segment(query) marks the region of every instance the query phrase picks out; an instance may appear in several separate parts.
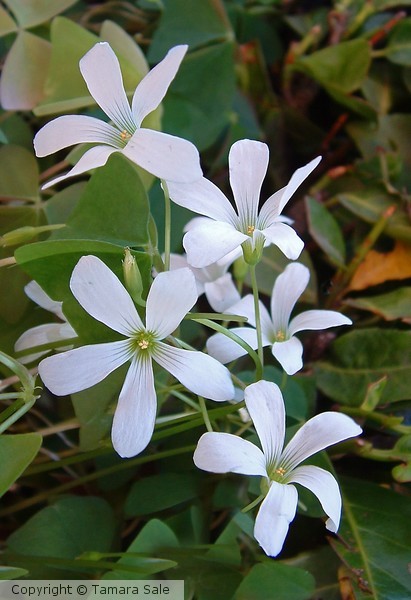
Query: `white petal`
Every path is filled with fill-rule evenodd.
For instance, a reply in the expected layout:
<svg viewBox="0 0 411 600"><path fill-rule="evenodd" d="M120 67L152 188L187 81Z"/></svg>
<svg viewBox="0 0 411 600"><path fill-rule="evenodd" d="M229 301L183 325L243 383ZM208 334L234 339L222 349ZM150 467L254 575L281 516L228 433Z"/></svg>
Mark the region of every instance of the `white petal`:
<svg viewBox="0 0 411 600"><path fill-rule="evenodd" d="M118 341L102 344L89 345L46 358L39 364L39 373L44 383L52 393L62 396L87 389L101 381L130 358L130 354L127 341Z"/></svg>
<svg viewBox="0 0 411 600"><path fill-rule="evenodd" d="M289 527L289 523L294 519L297 506L298 496L296 488L292 485L285 485L272 481L268 493L260 507L255 521L254 534L255 538L268 556L276 556L281 552Z"/></svg>
<svg viewBox="0 0 411 600"><path fill-rule="evenodd" d="M146 329L154 333L157 338L161 339L172 333L179 325L183 319L193 306L198 299L195 277L189 268L184 268L160 273L153 282L147 298L146 311Z"/></svg>
<svg viewBox="0 0 411 600"><path fill-rule="evenodd" d="M219 260L227 254L240 246L249 237L238 231L231 225L227 223L218 221L212 221L209 223L205 223L187 232L184 237L183 241L183 245L186 251L188 262L193 266L198 268L205 267Z"/></svg>
<svg viewBox="0 0 411 600"><path fill-rule="evenodd" d="M302 355L303 351L303 347L300 341L296 337L292 337L284 342L275 342L272 346L272 354L278 361L288 375L292 375L298 371L303 367Z"/></svg>
<svg viewBox="0 0 411 600"><path fill-rule="evenodd" d="M195 465L199 468L206 471L216 473L225 473L229 472L247 475L257 475L266 476L265 463L264 455L258 447L252 443L238 436L226 433L209 432L202 435L198 442L193 458Z"/></svg>
<svg viewBox="0 0 411 600"><path fill-rule="evenodd" d="M154 428L157 407L156 394L154 386L154 379L151 360L149 358L140 356L133 360L128 372L122 389L119 398L113 421L112 434L113 447L121 457L128 458L136 455L143 451L151 440Z"/></svg>
<svg viewBox="0 0 411 600"><path fill-rule="evenodd" d="M62 302L52 300L36 281L30 281L24 288L26 295L34 302L43 309L53 313L57 316L62 320L66 320L62 312Z"/></svg>
<svg viewBox="0 0 411 600"><path fill-rule="evenodd" d="M92 316L112 329L124 335L130 336L144 327L132 300L128 292L113 272L97 257L90 255L81 258L74 269L70 281L70 287L75 297L84 309Z"/></svg>
<svg viewBox="0 0 411 600"><path fill-rule="evenodd" d="M294 230L287 224L281 222L277 222L262 230L263 235L273 244L277 246L282 251L285 256L291 260L296 260L299 256L304 247L304 243Z"/></svg>
<svg viewBox="0 0 411 600"><path fill-rule="evenodd" d="M192 143L184 139L161 132L142 128L137 130L122 151L130 160L158 178L168 181L175 181L187 183L197 180L202 177L202 171L200 166L198 149Z"/></svg>
<svg viewBox="0 0 411 600"><path fill-rule="evenodd" d="M71 327L68 331L66 326L63 330L63 326L68 324L54 323L50 323L37 326L30 329L25 332L19 337L15 343L15 351L19 352L38 346L71 338L76 337L75 331ZM43 350L43 351L20 357L18 360L23 364L29 363L36 360L45 354L51 351L49 350Z"/></svg>
<svg viewBox="0 0 411 600"><path fill-rule="evenodd" d="M139 128L143 119L157 107L163 99L168 89L176 74L188 48L188 45L179 45L169 50L165 58L152 69L142 80L137 87L134 94L132 102L132 110L136 124Z"/></svg>
<svg viewBox="0 0 411 600"><path fill-rule="evenodd" d="M283 465L287 470L291 470L307 458L320 451L332 445L349 438L357 436L363 431L351 418L343 414L334 412L325 412L313 417L302 426L288 444L285 449L281 460Z"/></svg>
<svg viewBox="0 0 411 600"><path fill-rule="evenodd" d="M307 330L312 330L325 329L331 327L345 325L351 325L352 323L351 319L340 313L335 311L323 310L311 310L301 313L291 320L289 327L289 334L292 335L298 331Z"/></svg>
<svg viewBox="0 0 411 600"><path fill-rule="evenodd" d="M79 65L81 73L93 98L102 109L116 125L121 131L125 130L132 135L136 127L123 85L123 81L119 63L117 57L107 42L99 42L89 51L83 57L80 61Z"/></svg>
<svg viewBox="0 0 411 600"><path fill-rule="evenodd" d="M177 379L189 390L196 394L215 401L224 401L231 400L234 396L234 387L228 369L211 357L201 352L185 350L168 345L161 342L157 342L153 357L161 366L172 374Z"/></svg>
<svg viewBox="0 0 411 600"><path fill-rule="evenodd" d="M293 483L297 483L307 488L317 497L321 504L324 511L329 518L326 522L326 528L330 531L335 532L338 530L341 513L341 496L339 487L337 481L330 472L316 466L302 466L294 470L288 480Z"/></svg>
<svg viewBox="0 0 411 600"><path fill-rule="evenodd" d="M246 387L244 393L246 406L247 408L261 443L266 460L267 467L271 464L275 463L279 459L284 446L285 432L285 412L284 401L279 387L275 384L267 381L262 380Z"/></svg>
<svg viewBox="0 0 411 600"><path fill-rule="evenodd" d="M119 137L119 132L112 126L99 119L92 117L81 115L69 115L59 117L51 121L41 128L35 137L33 143L37 157L43 157L56 152L64 148L81 143L98 143L120 148Z"/></svg>
<svg viewBox="0 0 411 600"><path fill-rule="evenodd" d="M307 286L309 281L310 275L309 269L300 263L291 263L285 269L276 279L274 285L271 300L271 314L274 330L277 333L281 331L285 334L288 330L288 326L291 313L297 301Z"/></svg>
<svg viewBox="0 0 411 600"><path fill-rule="evenodd" d="M233 314L246 317L248 319L248 323L254 327L256 326L254 303L254 297L250 294L243 298L237 303L235 305L231 306L229 312ZM269 341L274 334L273 325L269 314L264 304L259 300L260 317L262 333Z"/></svg>
<svg viewBox="0 0 411 600"><path fill-rule="evenodd" d="M222 333L217 333L209 338L207 341L207 349L208 353L220 362L226 364L248 353L237 343ZM257 335L256 330L248 327L239 327L228 330L242 339L253 348L252 349L256 350L258 346ZM269 345L268 340L263 340L263 345Z"/></svg>
<svg viewBox="0 0 411 600"><path fill-rule="evenodd" d="M197 181L189 184L184 184L172 182L168 184L170 196L175 203L188 209L194 212L211 218L215 220L229 223L234 226L238 222L238 218L232 206L226 197L217 186L207 179L203 177ZM190 223L185 226L185 232L192 228ZM196 226L196 222L192 225Z"/></svg>
<svg viewBox="0 0 411 600"><path fill-rule="evenodd" d="M227 273L213 282L207 282L204 284L206 297L210 305L215 312L219 312L221 313L228 310L230 306L239 301L240 295L233 281L231 273Z"/></svg>
<svg viewBox="0 0 411 600"><path fill-rule="evenodd" d="M75 166L66 174L53 179L43 185L41 189L44 190L53 186L62 181L66 180L67 178L76 176L105 165L109 157L112 153L117 152L117 149L104 145L92 148L84 153Z"/></svg>
<svg viewBox="0 0 411 600"><path fill-rule="evenodd" d="M229 163L230 181L241 222L243 226L251 225L255 226L257 218L260 193L261 187L267 171L269 156L268 146L261 142L246 139L235 142L232 146L229 153Z"/></svg>
<svg viewBox="0 0 411 600"><path fill-rule="evenodd" d="M281 199L286 188L284 187L276 192L268 198L261 208L258 219L259 228L262 229L268 228L271 225L279 220L280 215L280 211L279 207L280 205ZM289 222L289 219L285 217L281 217L281 220L285 219Z"/></svg>
<svg viewBox="0 0 411 600"><path fill-rule="evenodd" d="M298 188L311 173L318 165L321 160L321 156L318 156L305 166L298 169L294 172L288 184L284 189L281 200L279 204L279 213L281 213L284 207L295 192Z"/></svg>

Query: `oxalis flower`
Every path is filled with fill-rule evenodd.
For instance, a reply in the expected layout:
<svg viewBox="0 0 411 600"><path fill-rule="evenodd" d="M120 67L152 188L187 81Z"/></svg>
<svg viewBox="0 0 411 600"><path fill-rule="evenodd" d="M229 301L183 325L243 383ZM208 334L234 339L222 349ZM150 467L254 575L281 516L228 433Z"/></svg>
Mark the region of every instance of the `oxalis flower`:
<svg viewBox="0 0 411 600"><path fill-rule="evenodd" d="M269 153L267 144L256 141L244 139L234 143L230 150L229 157L230 182L237 210L236 212L227 198L212 182L204 178L189 184L172 183L168 185L170 196L174 202L197 213L210 217L211 221L194 228L186 233L183 242L189 262L193 267L204 267L217 261L233 250L242 246L245 260L254 265L260 258L264 245L275 244L289 258L293 260L299 257L304 244L292 228L287 224L289 220L281 215L282 210L297 189L319 163L320 156L295 172L286 186L271 196L258 212L260 191L268 167Z"/></svg>
<svg viewBox="0 0 411 600"><path fill-rule="evenodd" d="M62 303L51 299L35 281L31 281L25 287L25 292L28 297L42 308L55 314L62 322L48 323L31 328L22 334L17 340L15 344L15 351L20 352L38 346L63 340L77 337L76 332L67 321L62 311ZM49 352L49 350L44 350L32 354L20 357L19 361L23 364L32 362ZM70 347L61 347L56 350L61 351L67 350Z"/></svg>
<svg viewBox="0 0 411 600"><path fill-rule="evenodd" d="M188 47L184 44L171 49L163 60L148 73L137 86L130 106L125 92L119 63L115 54L107 42L99 42L79 61L80 70L92 97L111 120L111 124L90 116L78 115L61 116L46 124L37 134L34 139L34 145L37 156L43 157L78 143L95 143L99 145L88 150L68 173L54 179L43 186L43 190L65 179L104 165L113 152L120 151L132 161L157 177L172 181L194 181L202 176L198 152L194 145L183 139L157 131L142 128L141 123L146 116L158 107L176 74Z"/></svg>
<svg viewBox="0 0 411 600"><path fill-rule="evenodd" d="M316 466L297 466L317 452L343 440L359 435L363 430L349 417L340 413L326 412L318 415L305 422L284 449L285 429L285 410L282 395L277 385L266 381L260 381L247 387L245 391L245 402L261 444L262 450L252 443L232 434L212 432L206 433L200 438L194 456L195 465L204 470L215 473L231 472L246 475L258 475L263 477L261 488L263 499L255 521L254 536L267 555L275 556L280 553L291 522L295 516L298 498L297 488L292 484L300 484L316 495L328 517L325 525L328 530L334 532L338 530L341 512L341 497L338 484L330 472Z"/></svg>
<svg viewBox="0 0 411 600"><path fill-rule="evenodd" d="M70 286L74 296L89 314L126 338L119 341L85 346L44 359L39 366L39 373L46 386L57 395L66 395L86 389L98 383L118 367L130 360L131 364L121 391L113 420L112 439L115 450L123 457L131 457L141 452L148 445L153 432L157 408L152 362L154 360L172 374L190 391L216 401L230 400L235 394L229 371L214 359L204 353L177 348L161 341L173 332L198 299L194 276L188 268L158 274L153 282L148 295L146 305L146 321L144 325L129 294L115 275L101 260L94 256L81 257L73 271Z"/></svg>
<svg viewBox="0 0 411 600"><path fill-rule="evenodd" d="M283 273L278 276L274 284L271 299L271 318L264 305L260 302L261 325L263 346L271 346L272 353L281 365L288 375L292 375L301 369L303 365L302 357L303 351L302 343L294 335L300 331L307 330L319 330L331 327L353 324L349 318L336 311L324 310L311 310L303 312L290 320L291 313L298 299L308 285L310 274L309 269L300 263L291 263L286 268ZM246 353L243 348L223 334L218 333L209 338L207 345L208 353L224 364L238 358ZM256 327L253 296L248 295L226 311L247 317L250 325ZM245 341L255 350L258 346L256 330L249 327L238 327L231 330Z"/></svg>

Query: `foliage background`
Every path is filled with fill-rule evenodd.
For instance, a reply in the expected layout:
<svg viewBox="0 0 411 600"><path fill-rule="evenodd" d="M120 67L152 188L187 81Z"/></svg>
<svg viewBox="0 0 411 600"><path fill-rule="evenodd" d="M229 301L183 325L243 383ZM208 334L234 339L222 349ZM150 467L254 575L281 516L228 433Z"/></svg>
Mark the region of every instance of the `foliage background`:
<svg viewBox="0 0 411 600"><path fill-rule="evenodd" d="M0 436L1 546L1 577L149 578L153 575L186 579L186 597L289 600L353 598L405 599L411 595L407 530L411 450L410 398L411 380L411 211L409 191L411 186L411 2L388 0L293 1L289 0L156 0L93 2L70 0L3 0L0 4L0 49L2 60L0 96L0 207L1 247L0 348L13 357L16 338L29 327L50 321L50 315L32 304L24 294L23 285L34 277L53 298L64 301L64 311L84 343L107 340L107 329L89 318L74 300L67 286L70 274L79 257L90 252L102 258L120 277L124 245L132 247L148 286L150 266L148 214L153 213L161 246L163 218L160 187L125 159L116 155L88 181L73 181L56 192L40 192L40 184L67 167L65 153L37 161L32 148L33 134L54 115L77 112L100 116L78 71L78 60L99 39L108 40L120 58L126 90L131 93L148 68L135 42L153 65L175 44L188 43L191 48L160 109L150 116L150 126L193 140L201 152L204 173L227 192L227 154L232 143L241 138L261 139L270 146L270 170L263 189L264 198L286 183L292 171L320 153L324 158L306 188L292 200L288 213L307 245L301 260L311 268L311 281L304 304L347 312L355 324L348 332L306 334L304 371L288 379L284 392L291 428L318 412L332 408L356 417L366 430L361 439L334 448L333 467L325 453L316 460L336 472L345 502L340 534L327 540L319 507L307 493L279 560L265 557L252 539L253 515L240 511L258 492L255 484L238 476L213 476L193 470L192 449L204 428L200 417L189 414L181 424L166 420L158 426L149 449L136 459L120 460L113 452L107 437L123 372L118 371L96 387L68 398L51 398L44 390L34 407ZM257 271L261 294L270 295L274 279L287 262L270 247ZM192 215L173 205L173 246L180 252L182 227ZM211 418L236 424L234 412L209 403ZM206 332L187 322L186 336L201 346ZM7 366L0 365L5 386L20 388ZM280 383L281 372L269 365L264 377ZM3 397L2 424L14 410ZM246 381L249 365L244 361L235 368ZM50 232L37 227L66 223L66 227ZM75 162L79 150L75 150L66 159Z"/></svg>

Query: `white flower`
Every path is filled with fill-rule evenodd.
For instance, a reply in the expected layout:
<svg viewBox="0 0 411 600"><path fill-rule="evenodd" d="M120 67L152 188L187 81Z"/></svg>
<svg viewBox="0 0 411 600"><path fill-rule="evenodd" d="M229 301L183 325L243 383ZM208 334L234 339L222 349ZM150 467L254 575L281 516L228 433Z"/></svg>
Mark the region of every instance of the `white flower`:
<svg viewBox="0 0 411 600"><path fill-rule="evenodd" d="M67 321L62 311L62 303L51 299L35 281L32 281L25 286L25 292L28 297L42 308L55 314L63 323L50 323L44 324L31 328L22 334L17 340L15 344L15 351L20 352L38 346L76 337L78 336L75 331ZM48 353L48 349L32 354L20 357L19 361L23 364L29 363ZM60 351L68 350L68 346L56 349Z"/></svg>
<svg viewBox="0 0 411 600"><path fill-rule="evenodd" d="M121 391L113 422L112 439L115 450L123 457L134 456L143 450L150 441L154 427L157 406L152 363L152 358L175 377L188 389L196 394L218 401L230 400L235 393L228 370L208 355L195 351L188 351L166 344L161 341L173 332L198 299L194 277L189 269L160 273L153 282L146 302L146 324L144 325L129 294L115 275L101 260L94 256L81 257L73 272L70 283L73 295L89 314L115 331L127 337L123 340L81 347L43 360L39 366L40 376L50 391L58 395L71 394L88 388L98 383L118 367L130 360L131 364Z"/></svg>
<svg viewBox="0 0 411 600"><path fill-rule="evenodd" d="M260 381L247 387L245 391L245 403L252 419L262 447L262 451L252 443L232 434L212 432L206 433L200 438L194 456L194 462L198 468L215 473L231 472L247 475L259 475L263 477L262 488L266 494L257 514L254 531L254 536L267 555L276 556L281 551L290 523L295 516L298 498L297 490L293 484L297 483L307 488L316 495L328 517L326 528L335 533L338 529L341 512L341 498L338 483L329 472L316 466L297 466L309 457L333 444L360 434L362 430L350 417L336 412L326 412L313 417L303 425L284 449L285 429L285 411L283 399L278 386L266 381Z"/></svg>
<svg viewBox="0 0 411 600"><path fill-rule="evenodd" d="M245 139L234 143L230 150L229 159L230 182L238 214L224 194L210 181L204 178L189 184L170 182L168 187L170 195L174 202L195 212L211 218L212 222L206 223L187 232L184 238L183 243L190 264L195 267L204 267L219 260L225 255L242 245L246 258L251 256L254 252L259 256L264 246L270 243L277 245L288 258L297 259L303 247L303 242L291 227L285 223L286 218L280 216L283 208L297 189L319 163L320 156L295 172L286 186L271 196L258 213L260 190L268 167L269 151L265 143Z"/></svg>
<svg viewBox="0 0 411 600"><path fill-rule="evenodd" d="M178 268L188 267L194 274L196 280L198 296L205 294L206 298L212 309L216 312L221 313L225 312L228 308L240 300L240 295L233 281L231 273L228 270L232 263L241 256L241 251L234 250L214 263L202 268L197 268L193 267L188 263L186 255L180 255L172 253L170 256L170 269L174 270ZM197 221L204 221L207 219L199 217L190 221L187 225L185 229L191 229Z"/></svg>
<svg viewBox="0 0 411 600"><path fill-rule="evenodd" d="M115 54L107 42L99 42L80 61L80 71L93 98L111 120L113 125L93 117L81 115L70 115L58 117L47 124L38 132L34 139L36 156L43 157L75 144L87 142L99 144L87 151L67 174L56 178L45 185L43 189L55 184L65 179L104 165L113 152L120 151L132 161L157 177L172 181L194 181L202 176L197 148L189 142L174 136L141 127L142 120L160 104L175 76L188 47L184 44L171 49L163 60L146 75L136 88L130 107L124 88L119 63Z"/></svg>
<svg viewBox="0 0 411 600"><path fill-rule="evenodd" d="M300 263L290 263L275 281L271 298L271 318L264 305L260 302L261 325L263 346L271 346L272 353L281 365L288 375L292 375L301 369L303 365L302 359L303 347L301 343L294 335L298 332L304 330L317 330L337 326L353 324L349 318L336 311L324 310L311 310L303 312L290 320L290 316L296 302L307 286L310 276L309 269ZM207 349L209 353L223 363L229 362L245 354L243 348L223 334L216 334L207 341ZM253 297L249 295L240 300L236 305L229 307L229 312L247 317L250 324L255 327L255 318ZM258 347L256 330L248 327L240 327L231 329L254 349Z"/></svg>

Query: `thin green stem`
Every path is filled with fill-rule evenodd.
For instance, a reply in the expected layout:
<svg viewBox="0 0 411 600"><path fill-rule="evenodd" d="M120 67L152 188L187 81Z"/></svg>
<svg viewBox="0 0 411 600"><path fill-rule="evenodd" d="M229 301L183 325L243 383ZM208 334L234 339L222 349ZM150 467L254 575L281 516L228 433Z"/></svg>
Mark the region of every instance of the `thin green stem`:
<svg viewBox="0 0 411 600"><path fill-rule="evenodd" d="M258 352L258 356L263 369L264 363L263 349L262 338L261 321L259 301L259 295L257 282L256 275L256 269L255 265L250 265L250 272L252 287L254 302L255 319L256 325L257 336ZM256 372L256 380L262 379L262 373L258 378Z"/></svg>
<svg viewBox="0 0 411 600"><path fill-rule="evenodd" d="M263 500L266 494L262 494L259 496L253 501L241 510L242 513L245 513L251 510Z"/></svg>
<svg viewBox="0 0 411 600"><path fill-rule="evenodd" d="M165 221L164 244L164 252L165 256L164 261L164 270L167 271L170 269L170 263L171 241L171 205L169 193L167 184L165 180L161 180L162 187L164 195L165 207Z"/></svg>
<svg viewBox="0 0 411 600"><path fill-rule="evenodd" d="M259 356L250 345L246 343L243 339L228 329L219 324L214 322L207 319L197 319L197 322L202 324L216 331L225 335L240 345L245 351L251 357L255 364L256 368L256 381L262 379L263 375L263 364L261 361Z"/></svg>
<svg viewBox="0 0 411 600"><path fill-rule="evenodd" d="M204 398L200 396L198 396L201 412L203 416L204 422L208 432L212 432L213 430L209 417L207 410L206 404Z"/></svg>
<svg viewBox="0 0 411 600"><path fill-rule="evenodd" d="M4 432L7 429L19 419L27 412L28 412L35 402L37 397L33 397L33 399L29 401L24 402L24 404L14 411L12 415L11 415L0 424L0 434Z"/></svg>

